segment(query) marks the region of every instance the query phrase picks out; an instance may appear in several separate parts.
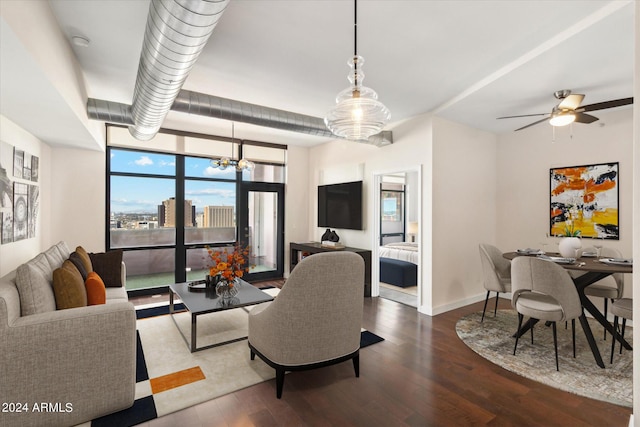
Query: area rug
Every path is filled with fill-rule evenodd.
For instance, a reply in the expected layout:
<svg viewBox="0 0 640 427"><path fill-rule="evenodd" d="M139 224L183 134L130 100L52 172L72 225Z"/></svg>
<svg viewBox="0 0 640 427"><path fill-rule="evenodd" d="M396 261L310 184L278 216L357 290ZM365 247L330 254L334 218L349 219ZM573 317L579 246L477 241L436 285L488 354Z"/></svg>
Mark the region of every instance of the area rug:
<svg viewBox="0 0 640 427"><path fill-rule="evenodd" d="M519 375L571 393L632 408L632 351L623 350L622 355L619 354L619 345L616 345L613 364L609 363L611 347L611 335L607 334L607 340L603 341L603 327L593 319L588 319L605 364L605 369L598 368L579 322L576 320L576 359L572 357L571 325L566 330L564 324L557 327L558 337L559 371L556 371L552 329L541 322L534 327L534 342L532 346L529 331L520 338L515 357L512 352L516 340L512 336L517 328L517 313L513 310L499 310L495 318L491 312L480 324L482 312L477 312L463 317L457 322L456 331L463 342L475 352L491 362ZM632 329L628 327L624 337L632 344Z"/></svg>
<svg viewBox="0 0 640 427"><path fill-rule="evenodd" d="M241 341L197 352L191 353L168 313L168 307L164 306L145 311L139 310L137 323L138 342L136 400L133 407L92 421L90 426L132 426L274 378L276 372L260 359L250 360L247 341ZM247 336L247 308L239 308L198 317L198 347L213 343ZM183 333L189 338L191 316L189 312L175 313L175 319ZM384 339L369 331L362 331L361 338L361 348L380 342Z"/></svg>

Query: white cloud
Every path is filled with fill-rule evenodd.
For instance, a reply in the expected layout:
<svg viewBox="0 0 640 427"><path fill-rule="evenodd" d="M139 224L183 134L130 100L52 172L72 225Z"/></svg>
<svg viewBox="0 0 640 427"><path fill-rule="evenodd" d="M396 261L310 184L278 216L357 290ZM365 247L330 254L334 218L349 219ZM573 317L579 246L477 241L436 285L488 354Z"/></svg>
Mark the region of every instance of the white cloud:
<svg viewBox="0 0 640 427"><path fill-rule="evenodd" d="M139 166L143 166L152 165L153 163L153 161L147 156L141 156L140 158L134 161L135 164Z"/></svg>
<svg viewBox="0 0 640 427"><path fill-rule="evenodd" d="M209 166L204 170L203 174L206 176L224 175L229 176L235 173L235 169L232 167L230 167L225 170L221 170L221 169Z"/></svg>

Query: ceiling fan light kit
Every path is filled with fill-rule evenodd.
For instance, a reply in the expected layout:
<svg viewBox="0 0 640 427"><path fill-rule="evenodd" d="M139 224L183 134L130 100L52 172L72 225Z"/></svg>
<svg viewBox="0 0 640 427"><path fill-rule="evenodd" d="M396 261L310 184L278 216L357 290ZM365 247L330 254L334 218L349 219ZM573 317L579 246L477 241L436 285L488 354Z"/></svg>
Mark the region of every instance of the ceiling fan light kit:
<svg viewBox="0 0 640 427"><path fill-rule="evenodd" d="M357 0L354 0L354 55L347 63L352 68L348 76L350 87L340 92L336 98L336 106L327 113L324 120L327 127L334 135L354 141L366 140L371 136L380 132L389 121L391 116L389 109L378 100L378 95L373 89L363 86L362 82L365 76L362 67L365 59L357 54Z"/></svg>
<svg viewBox="0 0 640 427"><path fill-rule="evenodd" d="M596 117L585 112L618 107L633 104L633 97L618 99L581 106L580 104L586 95L580 94L572 94L570 90L560 90L553 93L554 97L560 100L560 103L553 107L551 113L542 113L511 116L497 117L501 119L526 117L537 116L546 116L546 117L524 126L517 129L515 131L522 130L548 120L550 125L556 127L569 125L574 122L588 124L600 120Z"/></svg>
<svg viewBox="0 0 640 427"><path fill-rule="evenodd" d="M572 123L576 120L576 114L571 110L558 110L553 112L549 121L549 124L556 127L566 126Z"/></svg>

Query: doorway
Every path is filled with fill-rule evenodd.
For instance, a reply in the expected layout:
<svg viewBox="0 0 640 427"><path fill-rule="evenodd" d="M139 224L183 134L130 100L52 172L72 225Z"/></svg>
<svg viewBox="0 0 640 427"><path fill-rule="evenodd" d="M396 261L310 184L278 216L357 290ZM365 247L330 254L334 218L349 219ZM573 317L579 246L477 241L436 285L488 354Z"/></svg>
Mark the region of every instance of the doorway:
<svg viewBox="0 0 640 427"><path fill-rule="evenodd" d="M284 271L284 185L271 183L243 183L240 190L240 203L238 229L238 240L242 246L248 246L250 250L249 260L250 270L244 277L248 282L282 278Z"/></svg>
<svg viewBox="0 0 640 427"><path fill-rule="evenodd" d="M419 233L420 227L421 198L420 183L420 167L399 171L382 172L374 175L375 188L374 197L374 217L377 221L373 255L374 282L372 288L372 295L391 300L417 308L421 297L420 274L421 245Z"/></svg>

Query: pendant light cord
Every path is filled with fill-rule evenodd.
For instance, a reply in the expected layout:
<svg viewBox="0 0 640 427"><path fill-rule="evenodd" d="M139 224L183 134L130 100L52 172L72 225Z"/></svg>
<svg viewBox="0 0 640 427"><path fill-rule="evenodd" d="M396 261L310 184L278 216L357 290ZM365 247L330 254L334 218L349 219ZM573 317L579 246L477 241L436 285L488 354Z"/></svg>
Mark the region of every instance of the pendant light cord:
<svg viewBox="0 0 640 427"><path fill-rule="evenodd" d="M357 0L354 0L354 56L357 56Z"/></svg>
<svg viewBox="0 0 640 427"><path fill-rule="evenodd" d="M354 61L358 61L355 58L357 58L357 0L354 0L354 57ZM357 66L354 71L354 82L356 89L358 86L358 75ZM356 95L356 91L354 91L354 96Z"/></svg>

